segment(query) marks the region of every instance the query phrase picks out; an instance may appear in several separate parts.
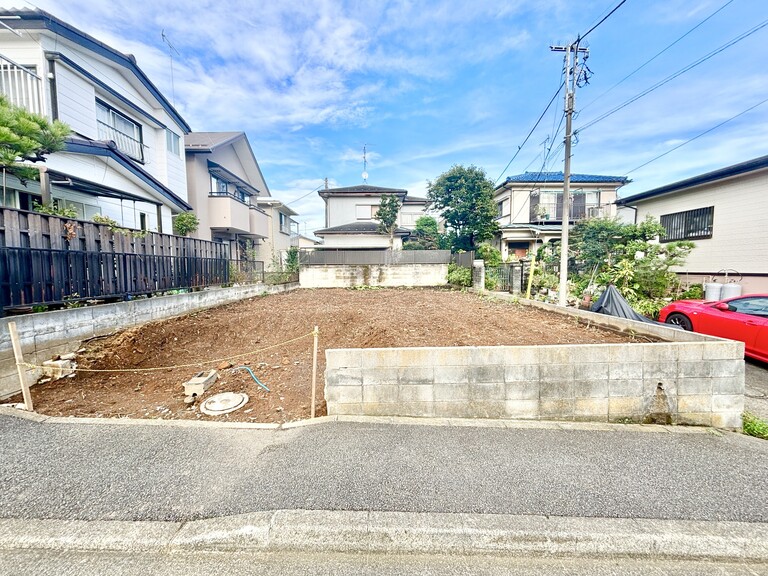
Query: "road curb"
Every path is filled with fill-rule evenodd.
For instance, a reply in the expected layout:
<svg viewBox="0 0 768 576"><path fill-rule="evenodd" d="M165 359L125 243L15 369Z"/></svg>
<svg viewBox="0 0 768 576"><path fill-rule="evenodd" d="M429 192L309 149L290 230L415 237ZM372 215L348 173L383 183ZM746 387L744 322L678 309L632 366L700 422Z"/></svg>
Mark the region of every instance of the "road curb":
<svg viewBox="0 0 768 576"><path fill-rule="evenodd" d="M6 406L0 406L0 415L9 416L47 424L130 426L160 426L186 428L205 428L263 430L282 430L297 429L329 423L350 423L404 425L440 427L467 427L521 429L541 429L581 431L626 432L688 434L709 434L720 435L731 432L703 426L665 425L628 423L559 421L539 420L479 419L390 416L334 415L281 423L262 423L161 419L70 417L49 416Z"/></svg>
<svg viewBox="0 0 768 576"><path fill-rule="evenodd" d="M1 519L0 524L0 549L46 549L57 550L203 552L207 551L274 552L280 551L415 554L483 554L556 557L672 559L748 562L768 562L768 524L762 523L528 516L357 511L278 510L180 523L168 522L84 521Z"/></svg>

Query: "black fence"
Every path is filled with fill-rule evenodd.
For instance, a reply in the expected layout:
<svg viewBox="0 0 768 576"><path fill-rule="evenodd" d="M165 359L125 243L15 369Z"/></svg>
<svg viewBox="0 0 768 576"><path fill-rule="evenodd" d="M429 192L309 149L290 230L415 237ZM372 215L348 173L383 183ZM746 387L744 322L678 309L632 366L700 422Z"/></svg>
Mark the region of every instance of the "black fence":
<svg viewBox="0 0 768 576"><path fill-rule="evenodd" d="M181 289L190 289L230 283L230 271L227 259L146 255L138 254L2 247L0 253L0 315L10 309L29 306L65 304L87 300L109 300Z"/></svg>

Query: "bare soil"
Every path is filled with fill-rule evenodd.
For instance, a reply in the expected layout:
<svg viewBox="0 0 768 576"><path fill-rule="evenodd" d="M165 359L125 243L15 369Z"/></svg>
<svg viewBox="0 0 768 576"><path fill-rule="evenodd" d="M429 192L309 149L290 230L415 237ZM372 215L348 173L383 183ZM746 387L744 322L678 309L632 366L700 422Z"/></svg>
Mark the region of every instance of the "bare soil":
<svg viewBox="0 0 768 576"><path fill-rule="evenodd" d="M53 416L156 418L259 422L286 422L310 417L313 328L319 326L317 415L326 414L323 392L326 349L391 347L574 344L631 342L633 337L576 322L558 314L464 292L442 289L326 289L304 290L259 297L158 322L88 341L77 358L78 369L105 370L130 370L126 372L77 372L75 376L36 385L31 390L36 411ZM210 417L199 412L199 404L187 405L182 384L200 371L218 368L220 378L201 399L220 392L246 392L250 399L244 407L226 415ZM271 392L261 389L246 370L230 369L248 365Z"/></svg>

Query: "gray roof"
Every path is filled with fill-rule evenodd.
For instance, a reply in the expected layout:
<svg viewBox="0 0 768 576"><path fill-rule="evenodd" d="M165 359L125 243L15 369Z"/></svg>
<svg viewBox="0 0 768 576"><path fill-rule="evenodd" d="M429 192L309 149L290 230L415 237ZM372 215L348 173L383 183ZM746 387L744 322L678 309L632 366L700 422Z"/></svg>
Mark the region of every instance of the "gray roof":
<svg viewBox="0 0 768 576"><path fill-rule="evenodd" d="M319 191L319 195L324 198L333 195L370 195L391 194L395 194L403 196L407 195L407 190L379 187L365 184L354 186L329 189L322 189Z"/></svg>
<svg viewBox="0 0 768 576"><path fill-rule="evenodd" d="M426 198L419 197L407 195L403 201L404 204L428 204L429 200Z"/></svg>
<svg viewBox="0 0 768 576"><path fill-rule="evenodd" d="M384 235L378 229L378 222L364 221L366 222L354 222L315 231L314 234L320 236L327 234L373 234ZM410 230L400 227L395 230L395 236L406 236L410 234Z"/></svg>
<svg viewBox="0 0 768 576"><path fill-rule="evenodd" d="M184 136L185 150L191 152L210 152L221 145L229 143L244 136L244 132L192 132Z"/></svg>

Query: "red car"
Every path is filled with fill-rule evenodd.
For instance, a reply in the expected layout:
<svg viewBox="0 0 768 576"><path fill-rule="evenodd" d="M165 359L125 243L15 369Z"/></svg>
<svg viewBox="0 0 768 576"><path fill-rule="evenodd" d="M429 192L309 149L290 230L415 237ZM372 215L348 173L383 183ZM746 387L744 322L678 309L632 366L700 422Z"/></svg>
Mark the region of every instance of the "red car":
<svg viewBox="0 0 768 576"><path fill-rule="evenodd" d="M768 363L768 294L751 294L719 301L682 300L671 303L660 311L659 321L679 326L686 330L744 342L746 356Z"/></svg>

